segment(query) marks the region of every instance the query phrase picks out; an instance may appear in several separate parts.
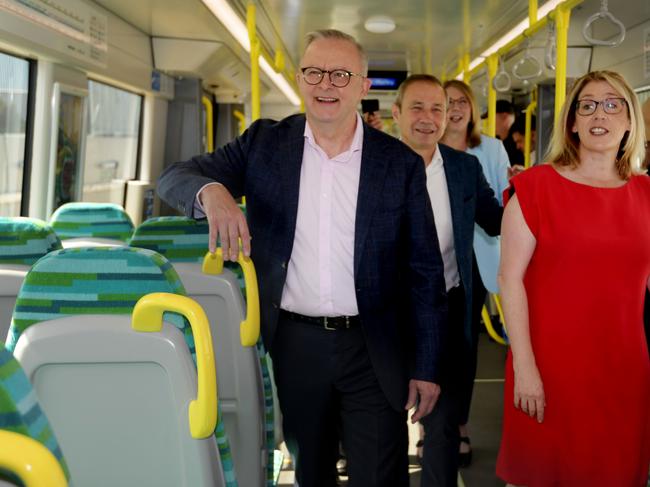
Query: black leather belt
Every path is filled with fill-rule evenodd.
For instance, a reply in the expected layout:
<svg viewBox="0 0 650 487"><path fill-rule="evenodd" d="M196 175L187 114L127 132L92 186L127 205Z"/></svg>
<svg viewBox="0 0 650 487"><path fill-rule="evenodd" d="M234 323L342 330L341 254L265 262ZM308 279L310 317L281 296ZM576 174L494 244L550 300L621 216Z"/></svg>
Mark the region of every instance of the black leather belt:
<svg viewBox="0 0 650 487"><path fill-rule="evenodd" d="M280 310L280 316L287 319L320 327L324 329L332 331L352 328L358 326L360 322L359 316L316 317L304 315L284 310Z"/></svg>

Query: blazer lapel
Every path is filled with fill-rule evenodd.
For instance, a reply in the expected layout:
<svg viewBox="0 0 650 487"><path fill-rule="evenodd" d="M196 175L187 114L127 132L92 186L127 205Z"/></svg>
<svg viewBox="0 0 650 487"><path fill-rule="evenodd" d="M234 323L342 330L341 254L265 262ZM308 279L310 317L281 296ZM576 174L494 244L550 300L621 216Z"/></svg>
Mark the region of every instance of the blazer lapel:
<svg viewBox="0 0 650 487"><path fill-rule="evenodd" d="M295 231L299 198L300 175L304 148L304 138L305 118L301 117L294 122L290 127L287 136L278 146L278 151L276 157L280 167L281 183L283 190L283 201L287 209L286 213L287 217L286 226L289 240L288 244L290 249L292 245Z"/></svg>
<svg viewBox="0 0 650 487"><path fill-rule="evenodd" d="M449 151L445 146L439 145L443 162L450 201L450 205L454 238L457 247L462 238L460 231L462 227L463 205L464 192L463 191L463 176L460 165L455 163L453 152Z"/></svg>
<svg viewBox="0 0 650 487"><path fill-rule="evenodd" d="M362 150L359 187L356 212L355 227L354 262L354 274L356 279L365 241L367 237L374 212L381 197L388 166L385 157L382 153L382 144L372 136L368 129L364 125L364 136Z"/></svg>

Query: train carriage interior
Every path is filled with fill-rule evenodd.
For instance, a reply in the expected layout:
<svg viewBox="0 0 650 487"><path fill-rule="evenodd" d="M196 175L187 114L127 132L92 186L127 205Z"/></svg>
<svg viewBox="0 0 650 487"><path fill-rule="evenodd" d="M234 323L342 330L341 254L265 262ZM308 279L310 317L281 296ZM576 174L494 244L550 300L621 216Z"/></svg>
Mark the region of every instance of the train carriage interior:
<svg viewBox="0 0 650 487"><path fill-rule="evenodd" d="M472 88L482 119L481 132L495 136L498 100L507 100L526 123L521 165L543 162L555 121L572 81L593 70L613 70L623 75L642 103L650 99L650 0L407 0L403 2L351 0L0 0L0 344L0 435L0 485L55 486L139 485L257 487L294 486L294 464L283 442L281 416L273 380L273 367L260 339L258 286L253 262L241 253L237 264L225 264L219 255L208 256L208 226L185 217L156 195L157 178L169 165L218 148L238 137L258 118L280 119L305 110L296 84L307 33L319 29L338 29L354 36L368 53L369 98L385 133L400 136L390 113L401 81L413 73L431 73L441 80L462 79ZM504 486L494 471L501 436L507 333L497 289L491 289L482 314L477 372L470 416L473 462L458 471L459 487ZM409 485L420 486L417 425L409 425ZM106 400L116 414L96 422ZM103 436L101 449L87 445L93 434ZM339 485L347 485L344 461L340 466ZM140 449L147 451L138 461L128 461ZM150 293L157 293L153 302L137 301ZM35 427L35 411L47 418ZM531 135L531 118L536 118L536 137ZM650 141L650 116L645 127Z"/></svg>

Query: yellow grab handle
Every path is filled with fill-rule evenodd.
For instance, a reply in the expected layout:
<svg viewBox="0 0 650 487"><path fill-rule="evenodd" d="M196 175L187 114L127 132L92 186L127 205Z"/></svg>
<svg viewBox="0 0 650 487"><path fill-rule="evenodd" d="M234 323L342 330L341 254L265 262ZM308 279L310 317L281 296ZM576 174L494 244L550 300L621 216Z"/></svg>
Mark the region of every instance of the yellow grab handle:
<svg viewBox="0 0 650 487"><path fill-rule="evenodd" d="M215 363L209 324L206 314L200 305L193 300L187 297L169 293L152 293L142 297L136 304L132 316L132 329L148 333L162 330L163 312L176 312L186 317L190 324L195 342L197 373L197 398L191 401L189 408L189 424L191 436L195 438L206 438L213 434L216 426L217 416L217 387Z"/></svg>
<svg viewBox="0 0 650 487"><path fill-rule="evenodd" d="M26 487L64 487L68 485L65 475L59 463L53 454L41 443L31 438L21 434L0 429L0 468L14 473L22 480Z"/></svg>
<svg viewBox="0 0 650 487"><path fill-rule="evenodd" d="M252 260L248 257L244 256L240 249L237 261L243 271L246 290L246 319L240 323L240 339L242 346L247 347L253 346L258 342L260 331L260 313L259 294L256 273ZM221 248L217 248L217 251L212 255L209 251L204 257L202 269L204 273L216 275L221 274L223 267L223 256Z"/></svg>
<svg viewBox="0 0 650 487"><path fill-rule="evenodd" d="M505 341L495 330L486 307L483 306L481 314L484 323L487 331L491 338L501 345L506 345Z"/></svg>

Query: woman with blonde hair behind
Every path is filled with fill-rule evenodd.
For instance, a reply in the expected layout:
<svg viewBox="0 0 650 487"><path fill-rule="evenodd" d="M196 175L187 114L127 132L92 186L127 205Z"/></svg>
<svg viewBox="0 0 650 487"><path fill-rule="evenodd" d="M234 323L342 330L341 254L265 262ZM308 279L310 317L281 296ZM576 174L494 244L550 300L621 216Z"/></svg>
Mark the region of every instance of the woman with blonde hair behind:
<svg viewBox="0 0 650 487"><path fill-rule="evenodd" d="M642 114L635 93L618 73L597 70L578 79L568 96L553 135L548 164L533 167L512 179L512 190L502 224L502 250L499 279L511 347L506 368L503 432L496 473L510 484L538 487L600 486L635 487L646 486L650 461L650 364L643 328L643 299L650 282L650 178L640 173L644 135Z"/></svg>
<svg viewBox="0 0 650 487"><path fill-rule="evenodd" d="M502 194L508 185L508 171L510 165L507 153L501 141L493 137L489 137L480 133L478 110L471 88L460 80L448 80L444 85L448 103L447 124L444 134L440 142L455 149L469 153L477 157L487 181L494 192L500 204L502 204ZM463 378L459 403L459 428L461 441L459 456L459 467L469 466L472 454L467 426L474 381L476 375L478 332L480 327L481 311L486 299L487 291L497 292L496 278L499 261L499 238L491 236L475 224L474 239L474 253L472 279L472 341L466 357L462 359L463 369L459 375Z"/></svg>

